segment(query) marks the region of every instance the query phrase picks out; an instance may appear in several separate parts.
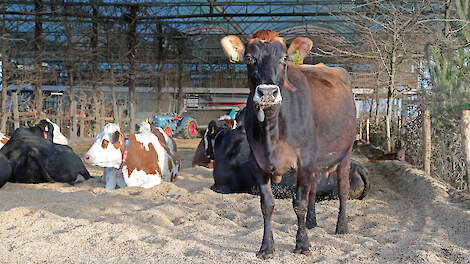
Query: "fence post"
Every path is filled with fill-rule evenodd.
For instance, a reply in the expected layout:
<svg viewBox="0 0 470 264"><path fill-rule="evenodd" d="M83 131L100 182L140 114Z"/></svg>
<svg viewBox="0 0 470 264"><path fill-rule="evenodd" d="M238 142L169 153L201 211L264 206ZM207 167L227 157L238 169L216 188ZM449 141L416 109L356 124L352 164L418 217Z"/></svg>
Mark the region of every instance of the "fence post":
<svg viewBox="0 0 470 264"><path fill-rule="evenodd" d="M424 157L423 164L425 176L430 176L431 166L431 153L432 155L431 148L431 128L430 111L429 109L425 109L423 113L423 134L424 142L423 146L424 150Z"/></svg>
<svg viewBox="0 0 470 264"><path fill-rule="evenodd" d="M465 174L464 178L466 183L466 188L469 193L470 191L470 178L469 180L470 174L470 110L463 110L462 112L460 125L461 125L462 146L463 150L465 165Z"/></svg>

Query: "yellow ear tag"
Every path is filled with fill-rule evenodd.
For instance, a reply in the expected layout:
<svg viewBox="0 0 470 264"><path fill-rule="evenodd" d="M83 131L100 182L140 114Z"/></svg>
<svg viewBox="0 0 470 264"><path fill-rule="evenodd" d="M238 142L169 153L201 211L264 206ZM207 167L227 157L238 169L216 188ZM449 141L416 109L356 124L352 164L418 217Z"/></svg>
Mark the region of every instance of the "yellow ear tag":
<svg viewBox="0 0 470 264"><path fill-rule="evenodd" d="M292 58L292 61L296 64L302 64L303 62L303 60L300 54L300 52L298 49L295 54Z"/></svg>
<svg viewBox="0 0 470 264"><path fill-rule="evenodd" d="M231 63L238 63L239 61L238 53L234 52L233 52L231 57L230 60Z"/></svg>
<svg viewBox="0 0 470 264"><path fill-rule="evenodd" d="M45 131L48 132L48 126L46 125L45 127Z"/></svg>
<svg viewBox="0 0 470 264"><path fill-rule="evenodd" d="M213 126L212 129L211 134L214 134L215 131Z"/></svg>

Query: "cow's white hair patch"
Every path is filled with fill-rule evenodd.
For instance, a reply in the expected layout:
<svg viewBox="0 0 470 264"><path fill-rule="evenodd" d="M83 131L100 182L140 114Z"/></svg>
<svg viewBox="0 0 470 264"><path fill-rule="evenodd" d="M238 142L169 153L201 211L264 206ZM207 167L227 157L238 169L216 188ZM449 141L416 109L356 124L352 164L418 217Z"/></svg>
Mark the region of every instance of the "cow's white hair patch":
<svg viewBox="0 0 470 264"><path fill-rule="evenodd" d="M50 123L53 127L54 128L53 133L53 143L65 145L68 145L68 141L66 137L61 133L59 126L50 120L51 119L46 118L45 120Z"/></svg>
<svg viewBox="0 0 470 264"><path fill-rule="evenodd" d="M137 127L138 127L137 132L140 133L151 133L151 128L150 123L146 122L148 121L144 121L139 123L138 122Z"/></svg>
<svg viewBox="0 0 470 264"><path fill-rule="evenodd" d="M128 187L138 187L151 188L157 185L161 184L161 175L157 172L155 170L155 174L148 174L144 171L136 169L133 170L129 176L128 170L126 165L122 169L122 176Z"/></svg>

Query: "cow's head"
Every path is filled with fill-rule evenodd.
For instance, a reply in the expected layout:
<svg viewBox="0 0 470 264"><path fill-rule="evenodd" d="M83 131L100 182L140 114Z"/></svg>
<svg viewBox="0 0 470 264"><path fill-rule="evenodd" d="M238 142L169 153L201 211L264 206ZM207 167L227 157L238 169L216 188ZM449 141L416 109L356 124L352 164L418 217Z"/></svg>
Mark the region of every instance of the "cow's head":
<svg viewBox="0 0 470 264"><path fill-rule="evenodd" d="M135 127L137 133L152 133L151 130L151 126L150 124L147 120L136 124Z"/></svg>
<svg viewBox="0 0 470 264"><path fill-rule="evenodd" d="M83 159L86 164L88 164L103 167L108 167L119 168L121 164L122 160L122 153L124 146L125 142L125 138L122 134L118 125L113 123L109 123L111 124L106 124L102 131L95 139L94 144L90 148L85 155Z"/></svg>
<svg viewBox="0 0 470 264"><path fill-rule="evenodd" d="M47 140L51 142L55 142L55 138L54 127L50 122L44 119L34 126L39 130L38 132L42 134L40 136Z"/></svg>
<svg viewBox="0 0 470 264"><path fill-rule="evenodd" d="M301 64L304 58L308 53L312 47L312 41L307 38L297 38L293 40L288 50L287 49L285 40L279 36L279 34L271 30L261 30L252 35L246 46L242 42L238 37L232 35L224 37L221 41L224 50L231 62L243 62L247 64L249 82L251 95L258 114L258 119L260 122L264 121L264 109L269 109L268 111L273 112L282 101L282 92L283 88L294 89L287 80L288 58L295 63Z"/></svg>
<svg viewBox="0 0 470 264"><path fill-rule="evenodd" d="M230 129L229 125L225 122L217 121L212 120L209 124L207 129L204 135L204 138L205 152L209 159L213 160L215 159L215 155L214 151L215 147L215 141L218 137L223 136L224 131Z"/></svg>
<svg viewBox="0 0 470 264"><path fill-rule="evenodd" d="M50 120L46 118L45 120L51 124L53 128L53 142L57 144L68 145L68 141L66 137L62 134L58 125L54 123Z"/></svg>

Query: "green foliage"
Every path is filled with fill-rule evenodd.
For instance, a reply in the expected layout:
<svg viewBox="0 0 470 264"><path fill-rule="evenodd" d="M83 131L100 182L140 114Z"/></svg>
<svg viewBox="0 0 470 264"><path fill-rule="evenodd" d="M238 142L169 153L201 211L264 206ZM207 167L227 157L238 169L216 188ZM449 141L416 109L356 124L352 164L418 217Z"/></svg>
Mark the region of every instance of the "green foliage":
<svg viewBox="0 0 470 264"><path fill-rule="evenodd" d="M446 126L452 126L446 120L450 121L459 119L462 110L470 108L470 95L468 83L470 80L470 54L468 48L450 49L441 49L437 47L432 47L432 55L428 57L429 70L433 83L431 99L431 109L433 116L443 121L441 125L448 127Z"/></svg>
<svg viewBox="0 0 470 264"><path fill-rule="evenodd" d="M432 121L432 171L435 176L440 178L458 188L464 188L464 183L463 179L465 168L461 146L461 140L459 123L459 119L463 109L470 109L470 91L469 87L470 75L470 53L468 47L453 48L450 44L449 40L444 40L437 46L432 46L428 47L427 54L429 69L432 85L429 98L430 100L429 107L431 111Z"/></svg>

